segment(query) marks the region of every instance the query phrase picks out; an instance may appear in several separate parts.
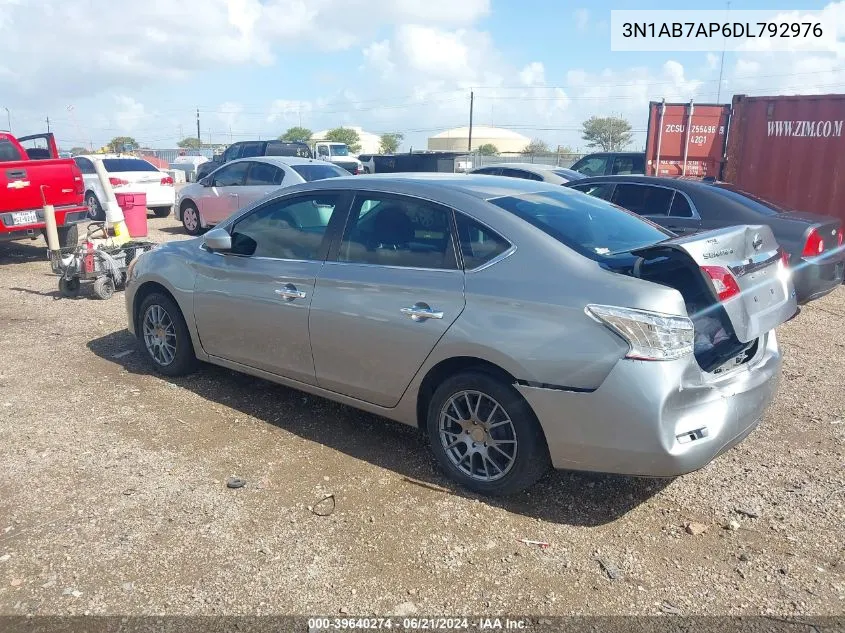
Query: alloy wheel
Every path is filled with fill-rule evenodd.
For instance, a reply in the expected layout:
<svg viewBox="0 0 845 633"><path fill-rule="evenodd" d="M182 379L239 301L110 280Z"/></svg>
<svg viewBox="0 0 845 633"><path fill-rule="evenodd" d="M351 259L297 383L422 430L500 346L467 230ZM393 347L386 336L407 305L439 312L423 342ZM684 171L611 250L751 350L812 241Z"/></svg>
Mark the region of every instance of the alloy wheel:
<svg viewBox="0 0 845 633"><path fill-rule="evenodd" d="M156 304L149 306L144 316L142 327L145 347L152 358L159 366L168 366L175 360L177 339L175 326L170 316L162 306Z"/></svg>

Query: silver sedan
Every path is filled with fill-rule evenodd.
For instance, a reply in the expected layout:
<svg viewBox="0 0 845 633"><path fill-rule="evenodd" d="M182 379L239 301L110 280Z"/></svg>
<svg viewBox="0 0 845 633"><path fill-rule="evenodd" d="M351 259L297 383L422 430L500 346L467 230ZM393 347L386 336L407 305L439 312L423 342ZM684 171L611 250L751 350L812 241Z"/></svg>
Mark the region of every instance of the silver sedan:
<svg viewBox="0 0 845 633"><path fill-rule="evenodd" d="M154 369L167 376L183 375L203 360L313 393L420 428L448 476L480 493L501 494L522 490L552 467L651 476L676 476L702 467L751 433L773 398L782 365L774 328L797 313L794 290L771 230L764 226L739 226L679 238L625 210L567 188L512 178L432 174L371 176L323 180L286 189L236 214L199 239L170 242L132 261L125 296L129 328Z"/></svg>
<svg viewBox="0 0 845 633"><path fill-rule="evenodd" d="M498 163L498 164L479 167L470 171L471 174L502 176L545 182L560 185L584 178L583 174L569 169L556 166L536 163Z"/></svg>
<svg viewBox="0 0 845 633"><path fill-rule="evenodd" d="M325 161L295 157L266 156L235 160L227 163L196 183L187 185L179 191L176 201L176 218L182 222L187 234L196 235L221 222L238 210L251 204L277 189L320 179L350 176L349 172L331 163Z"/></svg>

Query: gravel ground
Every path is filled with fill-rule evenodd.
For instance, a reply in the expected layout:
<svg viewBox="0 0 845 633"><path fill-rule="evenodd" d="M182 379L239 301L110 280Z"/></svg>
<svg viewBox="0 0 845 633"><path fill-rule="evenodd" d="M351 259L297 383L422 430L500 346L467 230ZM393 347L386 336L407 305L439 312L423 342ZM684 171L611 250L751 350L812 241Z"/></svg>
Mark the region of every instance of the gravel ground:
<svg viewBox="0 0 845 633"><path fill-rule="evenodd" d="M526 493L504 500L482 499L452 486L438 471L415 430L311 396L208 365L188 378L169 380L149 373L126 330L122 294L109 301L60 299L40 241L0 244L0 595L1 614L496 614L766 614L782 616L842 614L845 601L845 458L845 287L812 305L779 331L786 358L781 388L761 427L739 446L700 471L671 482L555 472ZM150 219L152 240L185 238L174 218ZM332 503L315 504L330 493L337 507L329 516L316 516ZM226 488L230 475L247 480L243 489ZM549 542L547 549L519 542L519 538Z"/></svg>

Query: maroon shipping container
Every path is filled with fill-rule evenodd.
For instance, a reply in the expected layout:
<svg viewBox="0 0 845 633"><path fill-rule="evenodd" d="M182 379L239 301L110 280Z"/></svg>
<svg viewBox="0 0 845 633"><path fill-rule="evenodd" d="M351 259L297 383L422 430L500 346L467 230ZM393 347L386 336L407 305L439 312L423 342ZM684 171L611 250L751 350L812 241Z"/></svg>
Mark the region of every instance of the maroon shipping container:
<svg viewBox="0 0 845 633"><path fill-rule="evenodd" d="M664 176L719 177L724 156L725 141L730 117L730 104L709 104L650 102L646 149L646 174Z"/></svg>
<svg viewBox="0 0 845 633"><path fill-rule="evenodd" d="M832 215L845 220L845 94L833 95L753 97L734 95L726 164L723 173L723 179L750 193L792 209Z"/></svg>

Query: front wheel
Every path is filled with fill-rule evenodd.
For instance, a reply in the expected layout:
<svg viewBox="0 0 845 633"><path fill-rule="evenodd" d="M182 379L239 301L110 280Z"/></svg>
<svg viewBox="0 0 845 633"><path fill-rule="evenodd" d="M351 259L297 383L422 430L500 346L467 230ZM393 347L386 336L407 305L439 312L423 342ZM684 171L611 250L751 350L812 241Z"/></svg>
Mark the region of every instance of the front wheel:
<svg viewBox="0 0 845 633"><path fill-rule="evenodd" d="M198 209L194 205L189 203L182 209L181 218L183 226L188 234L194 236L199 235L202 231Z"/></svg>
<svg viewBox="0 0 845 633"><path fill-rule="evenodd" d="M146 297L142 303L139 312L139 318L136 329L143 352L152 364L156 371L168 376L180 376L190 373L195 369L197 362L187 325L181 311L176 303L165 294L153 293Z"/></svg>
<svg viewBox="0 0 845 633"><path fill-rule="evenodd" d="M429 404L427 423L427 433L435 458L451 479L476 492L489 495L503 495L515 493L528 488L541 478L550 468L550 458L547 445L541 427L529 405L511 385L489 374L477 371L470 371L450 377L437 388Z"/></svg>

